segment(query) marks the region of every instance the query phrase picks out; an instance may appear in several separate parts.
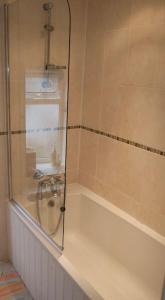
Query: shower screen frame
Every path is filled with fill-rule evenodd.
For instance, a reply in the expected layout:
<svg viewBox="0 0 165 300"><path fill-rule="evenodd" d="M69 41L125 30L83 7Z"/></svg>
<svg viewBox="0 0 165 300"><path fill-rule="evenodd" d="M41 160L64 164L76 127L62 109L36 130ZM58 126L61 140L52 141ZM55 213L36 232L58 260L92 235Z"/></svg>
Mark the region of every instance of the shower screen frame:
<svg viewBox="0 0 165 300"><path fill-rule="evenodd" d="M59 252L63 251L64 247L64 235L65 221L66 199L66 187L67 181L66 183L67 169L67 156L68 134L68 114L69 98L70 76L70 67L71 45L71 9L70 5L69 0L66 1L68 8L68 17L69 22L68 27L68 62L66 67L67 73L67 82L66 105L66 132L65 136L66 142L65 153L64 188L64 200L62 209L63 217L62 219L63 225L62 246L56 243L56 241L49 236L37 221L14 199L13 194L12 171L12 158L11 139L13 133L11 127L11 107L10 102L11 104L10 85L10 56L9 51L10 47L9 36L9 7L10 3L18 1L17 0L9 1L6 0L1 3L1 9L3 9L4 19L4 34L5 64L5 87L6 109L6 117L7 139L7 145L8 177L8 196L10 203L24 215L33 225L37 227L40 231L55 247Z"/></svg>

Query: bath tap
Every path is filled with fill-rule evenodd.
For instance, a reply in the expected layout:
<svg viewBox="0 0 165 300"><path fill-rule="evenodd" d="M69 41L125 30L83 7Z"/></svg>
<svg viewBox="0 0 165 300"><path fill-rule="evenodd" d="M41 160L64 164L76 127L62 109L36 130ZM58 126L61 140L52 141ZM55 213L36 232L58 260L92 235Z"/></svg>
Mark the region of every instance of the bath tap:
<svg viewBox="0 0 165 300"><path fill-rule="evenodd" d="M51 179L51 175L48 175L41 171L42 170L37 169L34 174L33 177L33 179L38 180L39 180L40 183L49 183L50 179Z"/></svg>
<svg viewBox="0 0 165 300"><path fill-rule="evenodd" d="M34 174L33 177L33 179L38 180L38 191L42 190L41 191L42 195L43 193L44 188L47 190L48 187L54 198L60 197L62 192L62 188L64 184L64 182L61 178L61 176L54 174L49 175L45 174L41 170L37 169ZM42 197L41 198L42 200Z"/></svg>
<svg viewBox="0 0 165 300"><path fill-rule="evenodd" d="M37 179L37 180L42 178L42 177L46 175L41 171L42 170L36 169L33 175L33 179Z"/></svg>
<svg viewBox="0 0 165 300"><path fill-rule="evenodd" d="M53 193L55 197L55 198L59 196L60 198L61 194L62 186L64 185L64 181L62 180L60 176L53 176L52 180L51 191Z"/></svg>

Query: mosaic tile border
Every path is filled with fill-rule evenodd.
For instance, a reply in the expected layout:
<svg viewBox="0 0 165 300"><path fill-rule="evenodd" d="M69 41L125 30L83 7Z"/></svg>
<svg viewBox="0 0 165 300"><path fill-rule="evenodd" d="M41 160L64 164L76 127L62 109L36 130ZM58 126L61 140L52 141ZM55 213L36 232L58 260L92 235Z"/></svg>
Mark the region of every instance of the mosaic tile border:
<svg viewBox="0 0 165 300"><path fill-rule="evenodd" d="M82 127L79 125L71 125L73 126L63 127L47 128L41 128L33 129L25 130L21 130L11 131L12 136L13 135L18 134L33 133L46 132L50 132L63 130L70 129L79 129Z"/></svg>
<svg viewBox="0 0 165 300"><path fill-rule="evenodd" d="M42 132L46 132L57 131L64 130L68 129L66 130L75 129L80 129L81 127L81 125L69 125L71 126L63 127L47 128L40 128L34 129L24 130L26 129L22 130L17 130L11 131L12 136L13 135L20 134ZM9 133L6 131L0 131L0 136L6 135Z"/></svg>
<svg viewBox="0 0 165 300"><path fill-rule="evenodd" d="M0 132L0 136L4 136L8 134L7 133L6 131L2 132L4 131Z"/></svg>
<svg viewBox="0 0 165 300"><path fill-rule="evenodd" d="M143 144L136 142L114 135L110 133L108 133L98 130L84 126L81 126L81 128L87 131L92 132L96 134L104 136L118 141L123 143L128 144L130 145L144 150L150 152L163 156L165 156L165 151L162 151L158 149L152 148L154 147L147 146Z"/></svg>
<svg viewBox="0 0 165 300"><path fill-rule="evenodd" d="M160 150L143 144L114 135L110 133L105 132L100 130L95 129L82 125L70 125L66 127L44 128L40 128L27 130L21 130L11 131L11 133L12 135L29 133L44 132L57 131L62 130L81 129L94 133L98 135L104 136L123 143L127 144L146 151L154 153L161 156L165 156L165 151ZM4 131L0 132L0 136L3 136L8 134L9 133Z"/></svg>

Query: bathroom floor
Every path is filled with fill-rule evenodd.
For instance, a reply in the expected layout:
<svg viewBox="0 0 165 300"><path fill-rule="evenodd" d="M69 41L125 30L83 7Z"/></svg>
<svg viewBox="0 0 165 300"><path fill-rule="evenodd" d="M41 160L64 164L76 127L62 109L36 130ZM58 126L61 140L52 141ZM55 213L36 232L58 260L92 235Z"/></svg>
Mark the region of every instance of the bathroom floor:
<svg viewBox="0 0 165 300"><path fill-rule="evenodd" d="M24 284L17 273L14 269L10 263L8 263L0 262L0 300L32 300L32 298L26 288Z"/></svg>

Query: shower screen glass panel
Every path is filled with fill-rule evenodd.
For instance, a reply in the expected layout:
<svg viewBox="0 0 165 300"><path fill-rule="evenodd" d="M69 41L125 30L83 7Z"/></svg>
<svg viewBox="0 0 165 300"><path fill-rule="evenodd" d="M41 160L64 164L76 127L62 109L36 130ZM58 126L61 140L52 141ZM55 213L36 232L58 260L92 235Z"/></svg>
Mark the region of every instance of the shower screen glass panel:
<svg viewBox="0 0 165 300"><path fill-rule="evenodd" d="M65 202L65 171L66 139L68 72L69 38L69 16L67 0L54 0L50 1L36 0L17 0L11 2L8 6L9 58L10 84L11 149L12 177L12 197L42 228L62 249L63 245L63 238L64 226L63 222Z"/></svg>

